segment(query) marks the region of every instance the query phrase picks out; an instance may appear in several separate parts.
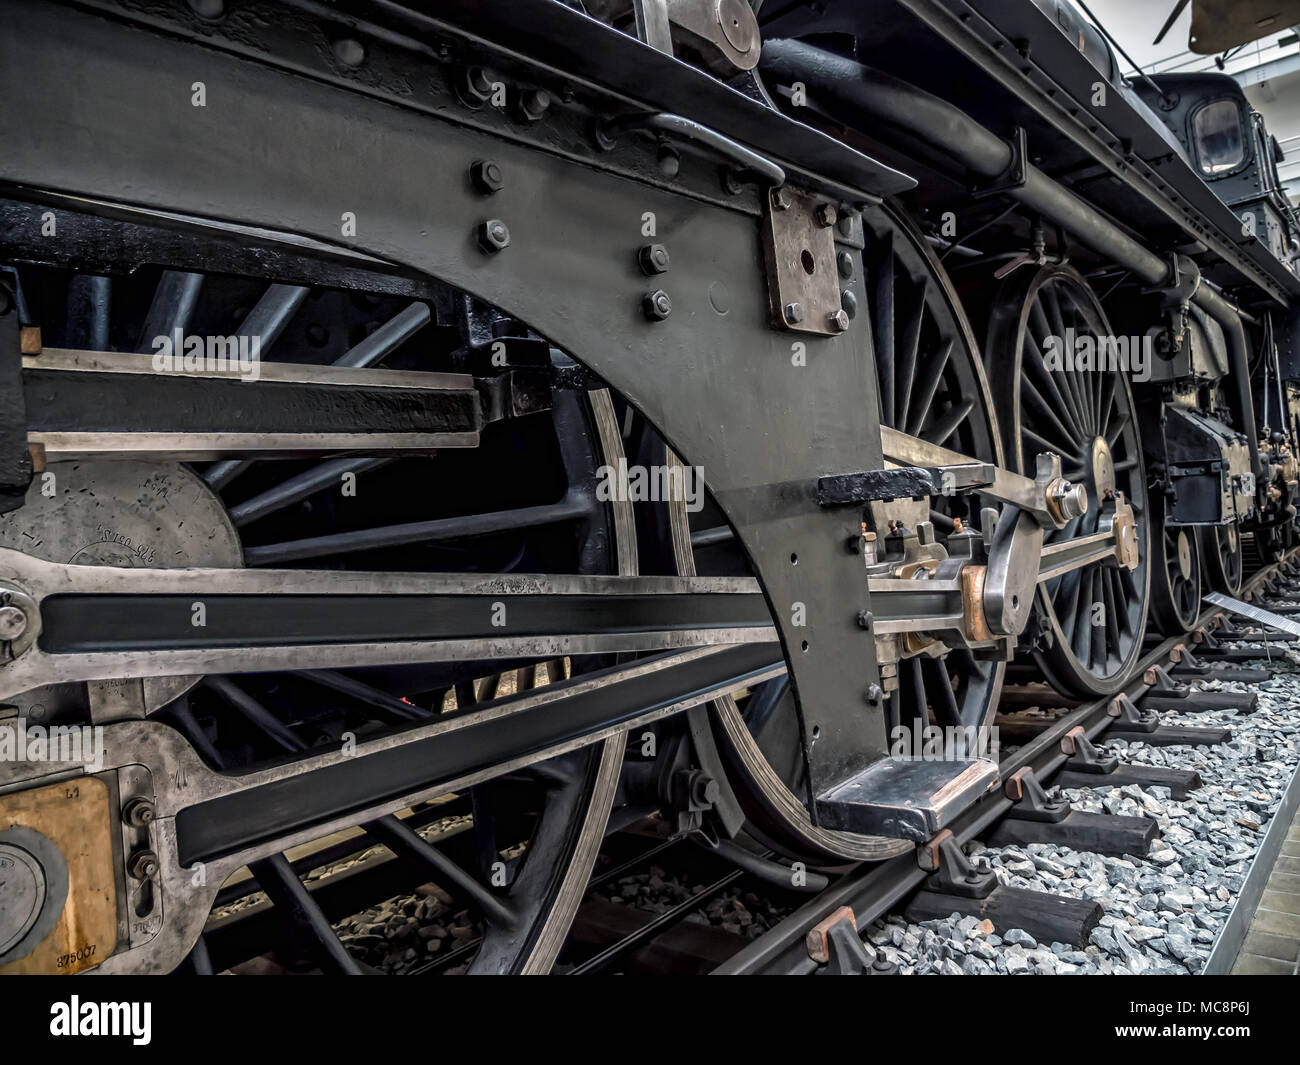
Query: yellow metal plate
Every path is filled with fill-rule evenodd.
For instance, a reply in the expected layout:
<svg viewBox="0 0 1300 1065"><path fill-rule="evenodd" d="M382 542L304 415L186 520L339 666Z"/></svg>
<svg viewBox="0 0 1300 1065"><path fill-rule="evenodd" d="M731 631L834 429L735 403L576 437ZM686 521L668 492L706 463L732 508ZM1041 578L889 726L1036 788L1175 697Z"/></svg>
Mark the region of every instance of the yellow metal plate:
<svg viewBox="0 0 1300 1065"><path fill-rule="evenodd" d="M71 974L93 967L113 953L117 943L117 892L112 843L115 823L111 815L109 788L96 777L80 777L28 791L0 795L0 831L17 824L43 834L59 848L68 866L68 896L62 914L50 934L29 955L0 968L0 975L36 973Z"/></svg>

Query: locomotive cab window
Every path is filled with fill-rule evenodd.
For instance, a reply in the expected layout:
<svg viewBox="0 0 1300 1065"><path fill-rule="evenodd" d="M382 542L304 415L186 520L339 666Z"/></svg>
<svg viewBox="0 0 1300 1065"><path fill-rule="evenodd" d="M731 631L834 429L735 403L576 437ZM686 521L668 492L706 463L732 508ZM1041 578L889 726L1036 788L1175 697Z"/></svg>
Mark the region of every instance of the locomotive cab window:
<svg viewBox="0 0 1300 1065"><path fill-rule="evenodd" d="M1208 175L1218 175L1233 170L1242 163L1245 155L1245 148L1240 111L1235 101L1221 100L1202 107L1195 113L1193 124L1195 145L1202 172Z"/></svg>

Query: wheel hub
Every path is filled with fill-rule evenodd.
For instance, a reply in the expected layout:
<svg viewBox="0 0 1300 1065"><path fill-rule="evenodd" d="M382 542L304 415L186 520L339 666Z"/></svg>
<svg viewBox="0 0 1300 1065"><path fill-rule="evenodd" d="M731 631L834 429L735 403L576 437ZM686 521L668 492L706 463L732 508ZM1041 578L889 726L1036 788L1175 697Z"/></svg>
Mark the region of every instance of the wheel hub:
<svg viewBox="0 0 1300 1065"><path fill-rule="evenodd" d="M1190 580L1192 575L1192 552L1191 541L1185 530L1179 529L1177 536L1177 561L1179 574L1183 580Z"/></svg>
<svg viewBox="0 0 1300 1065"><path fill-rule="evenodd" d="M22 508L0 518L0 545L50 562L128 568L242 567L240 540L221 502L199 477L182 465L157 462L103 460L54 463L33 481ZM22 716L38 722L86 707L82 684L57 684L34 689L15 698ZM153 711L192 688L198 677L145 678L144 687L146 710Z"/></svg>

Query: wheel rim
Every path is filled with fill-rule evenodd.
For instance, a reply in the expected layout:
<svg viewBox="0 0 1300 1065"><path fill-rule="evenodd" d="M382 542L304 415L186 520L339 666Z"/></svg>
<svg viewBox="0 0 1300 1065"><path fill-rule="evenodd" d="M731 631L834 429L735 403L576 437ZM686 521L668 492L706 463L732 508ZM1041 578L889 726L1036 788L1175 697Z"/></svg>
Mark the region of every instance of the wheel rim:
<svg viewBox="0 0 1300 1065"><path fill-rule="evenodd" d="M1081 276L1068 267L1050 266L1034 271L1018 271L1004 284L995 301L986 349L994 379L1012 381L1010 409L1003 412L1007 452L1018 472L1033 471L1039 452L1051 451L1061 455L1064 476L1087 487L1088 513L1045 535L1045 544L1097 531L1102 495L1110 488L1121 492L1132 507L1138 530L1139 566L1132 571L1101 561L1040 585L1036 603L1043 633L1034 657L1053 686L1081 696L1107 695L1121 688L1140 656L1148 606L1148 523L1146 483L1131 389L1120 373L1050 366L1045 358L1051 337L1064 346L1070 337L1108 338L1112 335L1099 303Z"/></svg>
<svg viewBox="0 0 1300 1065"><path fill-rule="evenodd" d="M1201 538L1196 528L1167 526L1164 522L1163 494L1158 492L1152 496L1153 528L1160 529L1160 535L1152 535L1153 556L1152 564L1151 613L1153 620L1163 634L1174 635L1190 629L1199 615L1202 590Z"/></svg>
<svg viewBox="0 0 1300 1065"><path fill-rule="evenodd" d="M625 740L618 735L472 789L475 810L490 810L499 788L528 798L510 813L525 835L495 836L496 824L475 817L474 832L506 869L459 867L446 856L427 878L446 885L483 932L464 959L471 972L548 972L587 885L615 796ZM387 680L313 669L298 673L213 676L152 685L163 693L146 701L149 710L184 734L213 767L239 770L242 746L223 742L223 734L253 735L245 746L283 757L319 742L328 717L284 713L292 692L310 686L312 705L339 708L339 719L355 720L370 708L397 706L397 722L416 716L416 699L444 689L442 682ZM362 482L383 474L389 462L438 464L439 458L395 460L381 455L358 459L215 462L203 470L206 488L188 466L177 465L174 486L223 501L220 528L240 527L246 559L273 566L305 561L308 566L377 569L375 553L317 534L335 529L339 476L345 469ZM277 334L274 360L301 363L332 361L328 346L301 343L301 337L344 332L348 348L417 306L384 294L322 289L314 310L290 286L164 270L152 298L143 333L170 335L173 328L204 328L257 289L251 309L234 315L235 323L279 310L298 326ZM571 487L593 483L597 466L617 463L623 452L609 392L555 392L551 449ZM614 501L593 508L560 538L569 540L570 572L636 573L635 533L630 503ZM140 307L142 294L131 279L103 286L93 318L55 316L55 296L41 318L50 345L85 348L137 343L111 317L112 307ZM441 567L509 570L532 550L526 531L516 552L462 537L445 548L454 563ZM454 681L458 706L491 696L502 675L488 659L480 668L481 677ZM310 949L324 968L357 971L337 936L319 934ZM0 519L0 540L22 536L22 524L39 518L40 486L35 482L27 506ZM34 269L23 272L35 305L63 285L63 275ZM520 687L549 682L562 663L537 662L510 671ZM257 880L297 875L280 855L253 864ZM442 545L397 540L389 546L404 562L389 569L412 569L409 552L444 550ZM179 565L240 565L238 538L233 557L203 558L169 550ZM340 302L371 316L366 332L328 310ZM78 562L124 565L97 547L94 558L77 549ZM416 467L417 483L437 482L440 466ZM402 367L425 370L406 349ZM372 361L397 353L411 332ZM394 719L381 711L370 719L392 728ZM313 486L312 477L328 467L329 479ZM573 661L574 674L597 665ZM324 524L309 517L313 507L324 515ZM215 743L199 720L203 717L214 730ZM93 474L93 464L81 463L84 478ZM132 476L122 462L113 475ZM436 357L421 347L417 360ZM208 955L201 939L195 954ZM70 292L85 279L73 277Z"/></svg>
<svg viewBox="0 0 1300 1065"><path fill-rule="evenodd" d="M863 212L868 308L856 311L869 316L877 359L881 423L1001 465L1002 452L989 391L972 332L943 269L917 234L894 212L882 206ZM715 730L736 791L750 820L747 829L777 850L816 860L879 860L911 849L904 841L829 831L811 823L796 706L786 678L759 687L742 702L729 697L714 704ZM890 697L889 722L907 724L916 719L922 701L938 725L981 726L993 718L1005 664L976 660L969 652L955 651L942 660L917 657L900 662L900 689ZM941 499L929 515L940 538L954 530L954 516L977 529L980 519L978 501Z"/></svg>
<svg viewBox="0 0 1300 1065"><path fill-rule="evenodd" d="M1242 540L1239 528L1235 525L1214 526L1211 536L1205 538L1203 556L1206 577L1211 588L1235 596L1241 592L1243 573Z"/></svg>

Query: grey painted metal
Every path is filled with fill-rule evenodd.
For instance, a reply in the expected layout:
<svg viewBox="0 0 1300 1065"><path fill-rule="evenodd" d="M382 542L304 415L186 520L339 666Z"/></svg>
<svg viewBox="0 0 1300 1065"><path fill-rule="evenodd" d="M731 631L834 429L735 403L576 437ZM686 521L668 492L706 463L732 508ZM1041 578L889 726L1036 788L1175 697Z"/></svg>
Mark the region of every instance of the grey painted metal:
<svg viewBox="0 0 1300 1065"><path fill-rule="evenodd" d="M765 46L763 66L777 76L816 83L819 99L829 100L885 124L874 132L887 136L890 127L915 135L974 173L993 182L1007 172L1015 158L1012 147L950 103L891 76L799 41L770 41ZM1170 264L1102 216L1086 201L1026 162L1023 184L1005 189L1005 195L1056 223L1089 248L1121 264L1149 286L1170 283ZM1228 300L1203 281L1192 296L1193 300L1223 327L1231 361L1230 379L1238 430L1248 439L1254 473L1258 476L1260 467L1249 371L1249 351L1239 313Z"/></svg>
<svg viewBox="0 0 1300 1065"><path fill-rule="evenodd" d="M590 367L643 411L686 462L700 467L754 565L780 630L806 729L821 730L811 756L814 781L825 786L851 775L887 750L883 715L863 702L863 691L878 680L873 643L854 620L870 603L859 560L842 546L860 532L850 514L824 512L815 501L815 481L829 469L864 469L881 465L870 341L860 319L838 338L802 338L807 364L794 364L790 337L768 327L759 237L752 198L726 210L662 186L636 183L592 165L484 135L452 108L437 117L221 52L217 38L201 50L75 11L4 0L0 16L11 29L0 41L0 90L10 104L0 116L5 143L0 178L190 215L215 217L339 244L341 212L358 214L352 249L440 278L516 315ZM640 310L647 287L635 259L646 212L657 219L657 236L672 252L672 316L650 324ZM510 177L491 209L510 226L511 246L493 257L479 251L473 233L485 209L465 176L472 162L490 154ZM220 89L220 105L197 110L190 104L195 80ZM65 78L70 69L115 91L83 94ZM806 604L806 625L793 625L794 603ZM847 286L861 303L867 298L858 279ZM782 119L796 145L798 125ZM24 115L43 114L38 130ZM294 122L282 119L290 100Z"/></svg>
<svg viewBox="0 0 1300 1065"><path fill-rule="evenodd" d="M204 881L195 881L193 870L180 864L176 816L183 809L335 765L363 765L358 760L432 736L452 739L457 732L494 719L541 710L567 696L599 688L611 681L609 676L576 679L562 691L552 684L479 706L466 714L447 715L419 727L358 744L354 753L324 750L296 762L235 776L214 772L202 762L179 731L152 721L125 721L105 727L102 766L148 765L156 786L155 803L157 814L149 829L160 866L157 882L166 897L185 898L189 904L139 945L104 961L99 972L169 972L178 964L198 936L221 884L234 872L249 863L365 821L400 811L413 803L467 787L573 749L620 736L624 729L648 724L724 694L781 675L783 666L778 663L737 677L719 677L708 687L686 693L677 702L646 709L630 720L576 737L547 749L406 794L256 843L208 863ZM55 779L82 770L77 763L0 763L0 793L27 788L43 777ZM683 668L726 654L727 648L700 648L619 666L617 676L629 681L661 671Z"/></svg>

